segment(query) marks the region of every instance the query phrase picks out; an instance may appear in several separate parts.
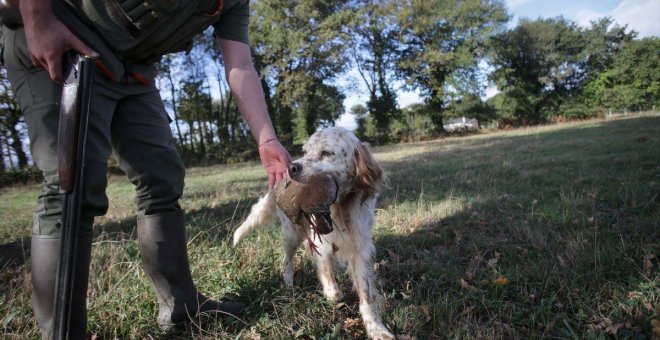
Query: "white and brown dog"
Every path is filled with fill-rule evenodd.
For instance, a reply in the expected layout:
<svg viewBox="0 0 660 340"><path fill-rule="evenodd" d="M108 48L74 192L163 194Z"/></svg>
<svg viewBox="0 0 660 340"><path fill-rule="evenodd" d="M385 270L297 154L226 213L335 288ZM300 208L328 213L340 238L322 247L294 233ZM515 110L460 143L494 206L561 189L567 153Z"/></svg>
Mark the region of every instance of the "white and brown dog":
<svg viewBox="0 0 660 340"><path fill-rule="evenodd" d="M329 301L336 302L343 297L334 278L334 266L335 260L345 265L359 298L361 315L369 338L376 339L394 339L393 334L383 325L378 310L378 302L381 298L374 283L373 266L374 245L371 232L375 219L375 207L378 195L385 182L385 177L382 169L372 156L367 146L359 141L354 134L342 128L334 127L319 131L312 135L304 146L304 156L291 164L288 171L290 179L303 182L306 177L323 172L333 174L338 186L337 201L329 207L334 225L334 231L321 237L309 237L319 252L310 252L316 261L318 276L322 284L324 294ZM235 246L254 229L270 225L277 216L281 224L284 250L283 273L286 286L293 286L294 262L295 251L302 241L308 238L300 227L294 225L288 217L277 207L274 191L270 191L255 204L245 222L235 231L233 242Z"/></svg>

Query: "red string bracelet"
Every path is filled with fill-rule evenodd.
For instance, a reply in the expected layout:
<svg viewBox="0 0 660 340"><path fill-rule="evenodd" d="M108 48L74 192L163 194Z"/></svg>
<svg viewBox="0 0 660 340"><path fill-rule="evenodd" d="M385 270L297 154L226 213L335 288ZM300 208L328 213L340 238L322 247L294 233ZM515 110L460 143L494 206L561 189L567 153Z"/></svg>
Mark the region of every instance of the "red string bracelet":
<svg viewBox="0 0 660 340"><path fill-rule="evenodd" d="M268 143L271 141L277 140L277 138L273 137L274 138L270 138L265 141L259 145L259 148Z"/></svg>

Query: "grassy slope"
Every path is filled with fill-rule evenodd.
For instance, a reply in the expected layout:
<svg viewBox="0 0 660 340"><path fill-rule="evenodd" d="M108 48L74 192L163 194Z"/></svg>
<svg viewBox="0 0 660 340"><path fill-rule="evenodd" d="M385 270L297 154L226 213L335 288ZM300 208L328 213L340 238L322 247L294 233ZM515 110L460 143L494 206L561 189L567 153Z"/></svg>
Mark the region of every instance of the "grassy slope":
<svg viewBox="0 0 660 340"><path fill-rule="evenodd" d="M660 320L660 272L658 268L660 209L660 116L611 121L592 121L377 148L376 155L390 176L390 188L382 195L375 232L378 282L385 299L384 320L396 332L421 338L514 337L552 337L567 338L601 337L610 333L623 337L652 334L652 319ZM250 305L242 320L228 320L215 324L195 325L179 336L201 338L236 337L288 338L304 335L319 338L364 336L355 295L350 293L338 307L324 301L310 261L301 249L294 291L283 287L279 273L281 254L278 228L261 231L234 249L228 245L232 231L265 186L265 178L257 163L190 169L183 204L189 215L189 246L194 276L201 290L213 296L237 294ZM132 187L121 178L112 178L108 193L112 204L107 216L100 219L94 244L89 309L89 331L103 338L138 338L161 335L155 327L155 300L141 269L134 232ZM29 267L21 258L16 241L29 235L30 211L37 187L6 189L0 192L0 219L6 222L0 229L0 262L12 258L12 264L3 264L0 279L0 334L37 336L29 304ZM338 280L344 292L350 291L351 283L343 273Z"/></svg>

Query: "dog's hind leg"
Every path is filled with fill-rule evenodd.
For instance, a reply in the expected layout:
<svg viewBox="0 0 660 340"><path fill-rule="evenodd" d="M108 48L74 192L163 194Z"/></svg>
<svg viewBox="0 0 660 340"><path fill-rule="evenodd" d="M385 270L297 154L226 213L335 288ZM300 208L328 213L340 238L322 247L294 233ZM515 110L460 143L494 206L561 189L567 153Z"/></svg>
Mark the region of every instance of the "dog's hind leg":
<svg viewBox="0 0 660 340"><path fill-rule="evenodd" d="M281 225L284 253L284 259L282 265L283 278L286 286L291 287L293 286L294 265L295 254L296 250L304 238L304 237L298 229L286 216L283 212L278 209L277 214L282 225Z"/></svg>

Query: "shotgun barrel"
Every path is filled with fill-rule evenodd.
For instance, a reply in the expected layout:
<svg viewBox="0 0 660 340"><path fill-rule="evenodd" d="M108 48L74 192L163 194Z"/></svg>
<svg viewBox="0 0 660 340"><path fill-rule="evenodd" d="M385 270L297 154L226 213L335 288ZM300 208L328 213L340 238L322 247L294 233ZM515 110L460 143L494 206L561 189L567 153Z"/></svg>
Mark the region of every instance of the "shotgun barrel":
<svg viewBox="0 0 660 340"><path fill-rule="evenodd" d="M63 202L61 222L61 245L56 284L55 300L54 339L69 339L69 325L71 309L71 298L75 279L74 275L77 252L77 244L79 229L81 200L84 184L85 148L92 90L94 60L72 52L68 52L64 57L64 68L66 79L63 86L58 131L58 150L60 190L63 195Z"/></svg>

